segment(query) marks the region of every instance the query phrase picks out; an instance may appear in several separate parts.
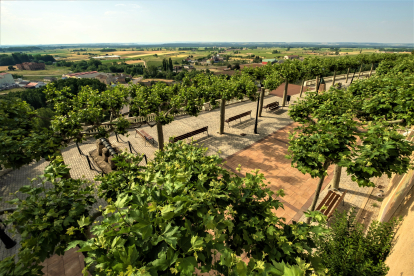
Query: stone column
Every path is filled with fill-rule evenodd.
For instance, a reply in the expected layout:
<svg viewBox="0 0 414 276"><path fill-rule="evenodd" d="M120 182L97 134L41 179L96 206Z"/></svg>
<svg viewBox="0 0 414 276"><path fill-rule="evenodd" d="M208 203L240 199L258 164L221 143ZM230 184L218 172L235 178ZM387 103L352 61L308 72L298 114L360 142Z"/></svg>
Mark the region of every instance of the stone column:
<svg viewBox="0 0 414 276"><path fill-rule="evenodd" d="M110 154L107 148L106 147L102 149L102 156L104 157L104 161L107 162L108 162L108 158L110 155Z"/></svg>
<svg viewBox="0 0 414 276"><path fill-rule="evenodd" d="M108 159L108 163L111 169L114 170L116 169L116 165L115 164L112 160L114 158L113 156L109 156Z"/></svg>
<svg viewBox="0 0 414 276"><path fill-rule="evenodd" d="M99 139L97 139L96 142L97 149L99 156L102 156L102 150L104 147L104 146L101 140Z"/></svg>

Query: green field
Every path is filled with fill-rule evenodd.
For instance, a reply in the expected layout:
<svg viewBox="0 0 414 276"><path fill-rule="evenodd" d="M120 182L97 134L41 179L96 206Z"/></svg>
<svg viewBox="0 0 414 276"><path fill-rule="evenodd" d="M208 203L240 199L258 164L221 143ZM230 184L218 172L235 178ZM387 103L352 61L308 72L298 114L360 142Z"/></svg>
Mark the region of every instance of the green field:
<svg viewBox="0 0 414 276"><path fill-rule="evenodd" d="M103 55L119 55L121 59L100 60L104 64L110 64L114 62L133 61L141 59L145 62L147 66L161 66L164 58L171 59L181 65L181 61L190 55L194 59L205 58L207 55L217 53L219 49L212 51L206 51L204 47L199 47L198 50L178 50L174 48L168 50L164 49L160 50L155 48L144 48L140 49L122 48L118 48L110 52L101 52L101 48L86 48L88 51L73 52L82 48L59 49L36 51L27 51L28 54L45 54L61 57L58 60L76 61L89 60L92 56L82 54L87 53L100 56ZM290 48L288 52L286 48L274 47L272 48L265 48L240 50L235 54L233 49L219 53L221 56L230 55L229 62L234 64L240 60L254 60L250 55L258 56L263 59L267 59L272 58L281 59L286 55L298 55L301 57L306 57L317 56L322 58L329 57L339 57L340 55L327 54L332 53L332 49L326 48L322 48L312 51L305 48ZM21 70L17 70L12 73L23 75L25 79L34 80L42 80L44 76L54 76L61 77L61 75L69 73L71 67L58 67L54 65L48 65L45 70L33 71ZM348 53L350 55L359 54L360 49L354 48L339 48L340 54ZM362 48L362 53L372 53L376 51L375 49ZM213 68L216 66L196 66L197 69ZM272 54L272 50L277 50L279 53ZM7 67L2 69L7 71Z"/></svg>

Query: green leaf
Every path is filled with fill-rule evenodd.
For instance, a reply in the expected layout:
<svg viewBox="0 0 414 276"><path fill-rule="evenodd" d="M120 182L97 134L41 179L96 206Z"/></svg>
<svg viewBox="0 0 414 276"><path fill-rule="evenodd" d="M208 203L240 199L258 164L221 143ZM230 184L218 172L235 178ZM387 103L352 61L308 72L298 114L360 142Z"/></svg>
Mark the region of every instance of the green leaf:
<svg viewBox="0 0 414 276"><path fill-rule="evenodd" d="M192 275L192 273L194 273L196 266L197 268L197 263L195 257L190 256L192 257L181 258L177 259L178 266L178 270L183 274L181 275Z"/></svg>
<svg viewBox="0 0 414 276"><path fill-rule="evenodd" d="M80 228L81 226L81 228L90 224L90 217L86 217L85 219L85 216L82 216L80 220L77 221L79 225Z"/></svg>
<svg viewBox="0 0 414 276"><path fill-rule="evenodd" d="M247 266L245 262L241 260L237 263L236 268L236 270L239 276L247 276Z"/></svg>

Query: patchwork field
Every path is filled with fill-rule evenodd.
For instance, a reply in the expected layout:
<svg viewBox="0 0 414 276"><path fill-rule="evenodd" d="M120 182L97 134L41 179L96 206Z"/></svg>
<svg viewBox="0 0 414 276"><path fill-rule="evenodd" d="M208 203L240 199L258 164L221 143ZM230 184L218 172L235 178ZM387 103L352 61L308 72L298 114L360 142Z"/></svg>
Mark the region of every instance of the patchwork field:
<svg viewBox="0 0 414 276"><path fill-rule="evenodd" d="M133 64L140 63L144 63L144 60L129 60L124 63L129 64Z"/></svg>

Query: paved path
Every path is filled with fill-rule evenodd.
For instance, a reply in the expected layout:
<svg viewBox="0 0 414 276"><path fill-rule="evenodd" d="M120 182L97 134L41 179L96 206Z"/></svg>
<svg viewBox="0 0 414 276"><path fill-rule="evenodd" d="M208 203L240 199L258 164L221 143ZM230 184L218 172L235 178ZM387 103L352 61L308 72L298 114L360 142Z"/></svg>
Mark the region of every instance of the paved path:
<svg viewBox="0 0 414 276"><path fill-rule="evenodd" d="M243 177L247 173L255 169L260 169L260 172L264 174L267 182L271 182L267 185L274 193L283 188L286 195L280 199L284 204L284 209L281 208L276 211L276 215L285 218L288 224L293 220L297 220L302 216L303 212L309 208L319 179L312 179L309 174L305 175L296 169L291 167L291 160L285 157L288 153L288 140L289 132L292 132L297 123L292 123L276 132L255 143L248 148L228 157L226 166L235 172L238 165L241 165L241 170L239 174ZM324 187L328 184L332 177L333 166L328 169L328 175L324 182Z"/></svg>

